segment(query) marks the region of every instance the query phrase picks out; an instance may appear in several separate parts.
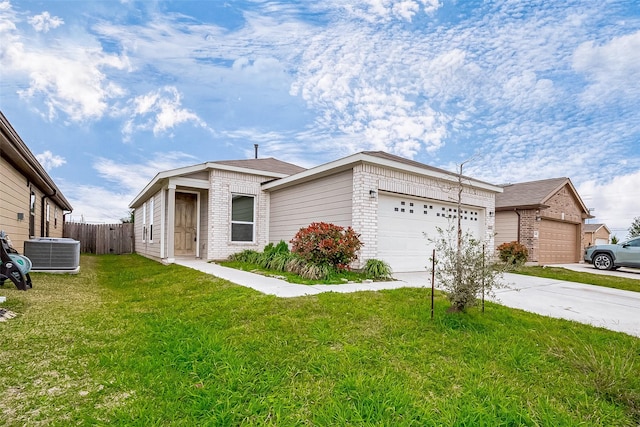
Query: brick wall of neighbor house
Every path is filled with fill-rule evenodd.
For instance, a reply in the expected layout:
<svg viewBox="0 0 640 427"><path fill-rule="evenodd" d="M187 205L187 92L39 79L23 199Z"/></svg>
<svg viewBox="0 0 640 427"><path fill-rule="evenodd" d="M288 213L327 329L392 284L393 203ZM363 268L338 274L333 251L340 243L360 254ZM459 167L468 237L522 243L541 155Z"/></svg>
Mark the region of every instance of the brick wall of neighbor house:
<svg viewBox="0 0 640 427"><path fill-rule="evenodd" d="M528 251L528 261L535 262L538 260L539 246L539 240L538 238L540 230L540 221L536 220L539 215L536 210L520 210L520 243L526 246Z"/></svg>
<svg viewBox="0 0 640 427"><path fill-rule="evenodd" d="M580 238L584 245L584 240L582 212L579 204L573 196L569 188L565 186L545 202L549 207L541 210L525 210L519 211L521 215L521 229L520 242L526 246L529 252L528 262L538 262L540 246L539 244L540 222L537 218L545 218L580 224Z"/></svg>
<svg viewBox="0 0 640 427"><path fill-rule="evenodd" d="M354 167L353 173L354 193L354 198L359 197L363 203L359 204L354 202L353 227L355 231L361 234L361 239L364 243L361 253L360 260L365 261L370 258L376 258L378 251L376 240L378 223L377 212L378 204L377 194L375 200L369 198L369 190L392 192L453 203L457 202L457 183L453 183L369 164L362 164ZM485 209L485 217L486 224L485 241L488 249L493 250L494 238L495 216L488 215L487 212L495 213L495 196L493 192L469 187L463 184L462 204L469 206L474 206Z"/></svg>
<svg viewBox="0 0 640 427"><path fill-rule="evenodd" d="M541 212L543 217L555 219L575 223L582 223L582 211L578 203L571 193L571 190L566 186L560 190L545 203L550 206Z"/></svg>
<svg viewBox="0 0 640 427"><path fill-rule="evenodd" d="M261 251L268 242L268 217L269 195L261 190L261 183L273 178L256 175L251 175L222 170L214 169L210 172L209 207L208 244L207 260L220 260L225 259L230 255L246 249ZM256 200L254 216L255 226L254 243L231 243L231 197L232 193L255 196Z"/></svg>
<svg viewBox="0 0 640 427"><path fill-rule="evenodd" d="M610 234L605 227L601 227L594 233L589 233L585 232L584 237L583 248L593 245L598 244L597 241L601 239L609 242L610 238Z"/></svg>

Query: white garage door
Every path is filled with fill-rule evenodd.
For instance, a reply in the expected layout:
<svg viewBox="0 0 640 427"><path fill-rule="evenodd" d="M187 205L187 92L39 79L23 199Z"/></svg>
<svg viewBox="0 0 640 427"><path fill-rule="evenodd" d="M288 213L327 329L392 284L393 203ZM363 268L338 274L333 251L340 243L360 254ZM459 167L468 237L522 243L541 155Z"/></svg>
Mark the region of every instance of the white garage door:
<svg viewBox="0 0 640 427"><path fill-rule="evenodd" d="M457 224L457 205L432 200L385 194L380 194L378 208L378 258L383 260L390 264L394 272L424 271L429 263L433 247L428 239L437 237L436 226L444 229ZM471 233L477 238L483 238L484 218L482 209L464 206L461 210L463 230Z"/></svg>

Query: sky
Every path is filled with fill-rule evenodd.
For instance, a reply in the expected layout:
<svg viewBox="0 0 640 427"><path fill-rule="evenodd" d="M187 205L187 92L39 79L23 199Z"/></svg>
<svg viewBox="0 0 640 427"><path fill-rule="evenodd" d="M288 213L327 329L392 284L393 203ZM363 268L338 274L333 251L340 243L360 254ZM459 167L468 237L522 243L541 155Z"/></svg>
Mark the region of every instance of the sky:
<svg viewBox="0 0 640 427"><path fill-rule="evenodd" d="M0 1L0 108L73 206L72 221L115 222L128 216L128 204L158 172L208 161L254 158L254 144L259 144L259 157L273 157L309 168L364 150L381 150L455 172L464 163L464 174L496 185L568 176L595 218L587 222L606 224L615 236L623 240L634 218L640 216L640 6L637 1L547 0L348 0L74 1Z"/></svg>

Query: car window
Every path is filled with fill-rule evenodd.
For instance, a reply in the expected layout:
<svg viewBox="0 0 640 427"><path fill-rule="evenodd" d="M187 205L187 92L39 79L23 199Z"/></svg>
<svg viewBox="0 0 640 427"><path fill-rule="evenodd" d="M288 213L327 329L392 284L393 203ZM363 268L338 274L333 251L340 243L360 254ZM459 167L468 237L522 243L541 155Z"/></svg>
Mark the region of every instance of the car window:
<svg viewBox="0 0 640 427"><path fill-rule="evenodd" d="M625 243L628 245L634 247L640 247L640 238L636 239L634 239L627 242Z"/></svg>

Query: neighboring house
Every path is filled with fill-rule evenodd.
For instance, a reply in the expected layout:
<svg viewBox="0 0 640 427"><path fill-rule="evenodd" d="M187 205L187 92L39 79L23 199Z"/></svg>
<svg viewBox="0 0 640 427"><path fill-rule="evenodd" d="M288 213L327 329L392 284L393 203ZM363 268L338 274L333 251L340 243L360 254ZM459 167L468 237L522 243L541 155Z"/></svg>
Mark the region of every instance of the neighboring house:
<svg viewBox="0 0 640 427"><path fill-rule="evenodd" d="M596 245L609 244L611 232L605 224L584 224L584 246L586 247Z"/></svg>
<svg viewBox="0 0 640 427"><path fill-rule="evenodd" d="M495 247L506 242L516 241L526 246L529 252L529 262L543 264L575 263L580 261L583 247L583 230L584 220L592 217L569 178L563 177L501 186L504 191L496 196L496 224Z"/></svg>
<svg viewBox="0 0 640 427"><path fill-rule="evenodd" d="M34 237L63 237L64 215L72 210L72 207L42 166L31 152L4 115L0 111L0 230L4 230L9 236L15 249L23 254L24 246L24 241Z"/></svg>
<svg viewBox="0 0 640 427"><path fill-rule="evenodd" d="M420 163L382 152L361 152L308 170L272 158L210 162L159 173L130 204L135 216L136 252L171 264L177 256L195 257L210 260L220 260L245 249L262 250L266 244L282 240L289 242L300 228L321 221L354 228L363 243L355 268L361 267L367 259L375 258L387 261L396 272L425 270L431 254L428 237L436 237L436 226L445 228L461 215L464 228L493 247L493 235L495 194L501 192L500 187L466 177L462 179L462 208L457 213L458 175Z"/></svg>

